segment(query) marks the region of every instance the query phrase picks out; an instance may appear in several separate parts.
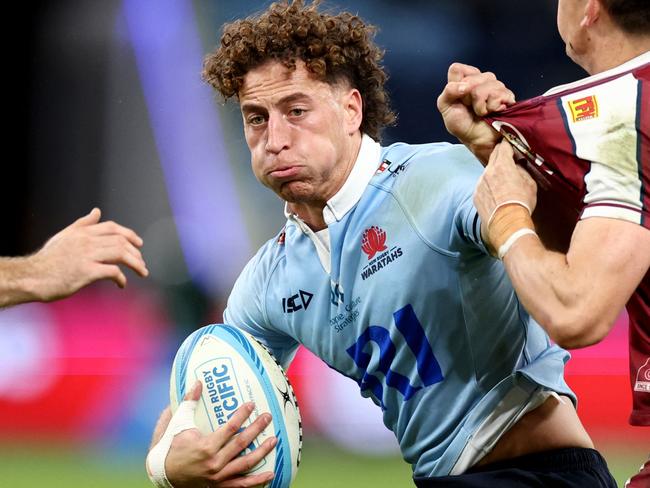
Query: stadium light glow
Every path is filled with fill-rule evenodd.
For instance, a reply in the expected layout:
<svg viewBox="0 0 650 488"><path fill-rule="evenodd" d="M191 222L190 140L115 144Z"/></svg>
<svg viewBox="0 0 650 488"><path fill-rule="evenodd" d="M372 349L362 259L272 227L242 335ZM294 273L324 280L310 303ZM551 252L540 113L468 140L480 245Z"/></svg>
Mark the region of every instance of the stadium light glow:
<svg viewBox="0 0 650 488"><path fill-rule="evenodd" d="M203 53L191 4L188 0L125 0L122 7L129 39L133 47L158 151L167 187L171 207L187 267L192 279L209 292L227 289L234 280L250 253L250 243L245 230L221 129L211 90L200 79Z"/></svg>

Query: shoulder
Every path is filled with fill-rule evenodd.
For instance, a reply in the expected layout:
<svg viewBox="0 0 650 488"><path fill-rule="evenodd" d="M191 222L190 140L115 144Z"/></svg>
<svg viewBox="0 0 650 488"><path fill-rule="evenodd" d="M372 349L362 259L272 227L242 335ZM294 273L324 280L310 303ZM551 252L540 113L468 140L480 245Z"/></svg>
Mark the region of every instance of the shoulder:
<svg viewBox="0 0 650 488"><path fill-rule="evenodd" d="M399 142L386 147L382 149L382 157L392 162L394 161L399 163L412 165L425 163L432 164L436 167L444 166L448 163L458 163L462 165L466 165L473 166L477 164L480 168L480 164L466 147L462 145L445 142L422 144L408 144Z"/></svg>
<svg viewBox="0 0 650 488"><path fill-rule="evenodd" d="M483 166L465 146L446 143L437 143L414 145L399 143L384 148L382 152L382 159L387 165L384 171L374 179L373 184L380 186L397 194L410 195L409 200L425 201L451 195L457 197L472 193L478 179L483 171Z"/></svg>
<svg viewBox="0 0 650 488"><path fill-rule="evenodd" d="M271 276L284 256L284 230L272 239L266 242L248 262L237 279L228 298L227 307L224 313L224 319L227 323L252 325L266 323L265 304L268 286Z"/></svg>
<svg viewBox="0 0 650 488"><path fill-rule="evenodd" d="M391 162L386 169L372 180L371 184L390 194L409 223L429 245L438 249L458 250L465 243L472 242L480 248L482 243L476 230L478 225L478 216L473 205L473 194L478 180L483 171L483 166L465 146L445 143L419 145L397 144L387 147L382 154L383 160Z"/></svg>
<svg viewBox="0 0 650 488"><path fill-rule="evenodd" d="M249 261L244 268L237 281L238 284L243 281L252 279L263 280L273 272L277 265L285 257L285 227L278 234L264 243L256 253Z"/></svg>

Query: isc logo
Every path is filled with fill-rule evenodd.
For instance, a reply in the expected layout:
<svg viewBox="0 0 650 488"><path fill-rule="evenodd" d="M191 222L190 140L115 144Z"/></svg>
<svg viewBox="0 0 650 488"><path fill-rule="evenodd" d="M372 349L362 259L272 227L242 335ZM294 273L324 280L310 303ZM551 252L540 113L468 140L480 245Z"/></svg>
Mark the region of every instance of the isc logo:
<svg viewBox="0 0 650 488"><path fill-rule="evenodd" d="M282 298L282 307L284 313L293 313L303 309L307 309L313 297L313 294L309 292L303 290L299 290L299 293L293 295L287 298Z"/></svg>

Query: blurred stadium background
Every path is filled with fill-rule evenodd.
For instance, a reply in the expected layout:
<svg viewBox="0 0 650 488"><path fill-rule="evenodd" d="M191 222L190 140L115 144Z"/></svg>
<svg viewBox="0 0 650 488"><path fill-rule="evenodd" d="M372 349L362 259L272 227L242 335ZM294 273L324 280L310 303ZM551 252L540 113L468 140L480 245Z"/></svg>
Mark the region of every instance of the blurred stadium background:
<svg viewBox="0 0 650 488"><path fill-rule="evenodd" d="M168 375L173 354L184 337L198 326L219 321L229 288L244 263L283 223L281 203L258 185L251 174L237 107L221 104L200 79L202 56L216 45L222 22L261 10L268 2L249 0L59 0L6 5L7 19L15 29L4 29L5 159L2 182L0 256L19 255L34 251L48 237L97 205L105 216L136 229L143 236L151 277L144 281L130 273L128 290L122 292L109 284L98 284L69 299L51 304L30 304L0 311L0 478L6 487L149 487L142 465L155 420L168 401ZM449 140L434 106L451 61L460 60L495 72L522 100L553 86L585 75L567 59L555 27L555 3L544 0L436 0L339 0L325 5L349 8L379 26L378 42L385 48L390 90L400 124L386 132L384 142ZM289 369L304 415L306 442L297 487L409 486L410 469L399 457L393 438L381 425L378 409L358 396L355 385L341 379L304 350ZM630 400L627 384L627 325L623 316L605 343L575 353L568 367L568 380L580 396L579 413L598 446L605 454L620 483L639 466L650 449L650 431L626 426Z"/></svg>

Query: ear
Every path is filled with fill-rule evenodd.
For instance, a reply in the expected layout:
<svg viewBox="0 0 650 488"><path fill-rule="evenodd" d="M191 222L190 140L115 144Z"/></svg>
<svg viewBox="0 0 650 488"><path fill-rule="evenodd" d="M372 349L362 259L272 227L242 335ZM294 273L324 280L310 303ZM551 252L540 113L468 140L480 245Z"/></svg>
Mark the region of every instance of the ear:
<svg viewBox="0 0 650 488"><path fill-rule="evenodd" d="M586 28L592 26L600 18L602 6L600 0L587 0L585 7L583 18L581 19L580 26Z"/></svg>
<svg viewBox="0 0 650 488"><path fill-rule="evenodd" d="M343 97L343 106L345 113L345 127L346 133L351 135L360 129L363 117L363 104L362 97L358 89L351 87Z"/></svg>

